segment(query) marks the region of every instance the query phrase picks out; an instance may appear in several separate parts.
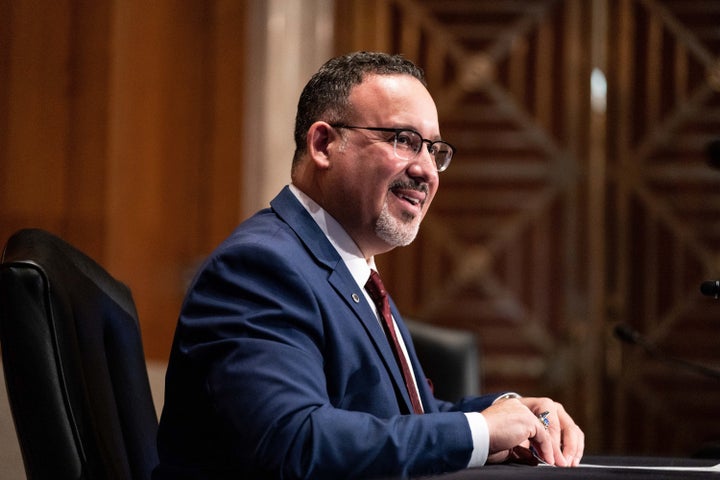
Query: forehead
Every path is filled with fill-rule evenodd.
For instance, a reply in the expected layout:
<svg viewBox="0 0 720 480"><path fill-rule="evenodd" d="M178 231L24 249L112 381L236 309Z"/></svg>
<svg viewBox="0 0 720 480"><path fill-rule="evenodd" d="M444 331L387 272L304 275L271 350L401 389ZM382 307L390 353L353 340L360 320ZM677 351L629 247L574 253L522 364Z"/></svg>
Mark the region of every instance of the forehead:
<svg viewBox="0 0 720 480"><path fill-rule="evenodd" d="M392 124L382 126L412 126L418 129L432 129L437 130L437 112L434 101L425 87L419 80L409 75L399 74L395 75L368 75L362 83L357 85L351 90L349 99L355 113L359 120L392 122Z"/></svg>

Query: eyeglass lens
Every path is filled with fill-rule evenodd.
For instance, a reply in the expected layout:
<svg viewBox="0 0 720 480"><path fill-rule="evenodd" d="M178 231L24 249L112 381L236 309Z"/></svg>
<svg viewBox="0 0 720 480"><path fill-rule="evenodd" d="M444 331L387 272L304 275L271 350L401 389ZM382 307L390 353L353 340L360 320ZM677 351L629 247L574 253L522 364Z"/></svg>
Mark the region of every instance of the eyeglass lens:
<svg viewBox="0 0 720 480"><path fill-rule="evenodd" d="M446 169L449 164L453 154L452 148L446 143L441 141L431 142L428 140L423 140L421 136L414 131L407 130L396 133L394 140L395 153L399 158L406 159L410 159L416 156L420 153L424 143L428 144L428 150L433 157L436 164L437 170L441 172Z"/></svg>

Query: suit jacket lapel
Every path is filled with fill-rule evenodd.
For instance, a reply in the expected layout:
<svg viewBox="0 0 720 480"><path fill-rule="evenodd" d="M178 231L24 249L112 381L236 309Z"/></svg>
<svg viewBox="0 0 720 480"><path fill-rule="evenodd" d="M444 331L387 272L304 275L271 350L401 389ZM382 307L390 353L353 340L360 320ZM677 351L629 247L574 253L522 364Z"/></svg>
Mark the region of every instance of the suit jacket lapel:
<svg viewBox="0 0 720 480"><path fill-rule="evenodd" d="M363 325L368 335L379 353L382 360L394 383L395 391L400 393L402 400L398 401L404 403L406 411L411 412L412 408L408 392L399 366L395 357L391 346L377 318L365 299L362 292L358 291L358 286L341 261L344 273L338 268L329 276L329 282L340 296L344 299L347 305L352 309L356 316Z"/></svg>
<svg viewBox="0 0 720 480"><path fill-rule="evenodd" d="M295 232L319 263L329 270L328 282L361 323L379 354L395 385L395 391L400 392L407 411L412 411L410 400L404 382L401 371L385 334L369 304L342 260L340 256L311 216L298 201L286 186L271 202L272 208Z"/></svg>

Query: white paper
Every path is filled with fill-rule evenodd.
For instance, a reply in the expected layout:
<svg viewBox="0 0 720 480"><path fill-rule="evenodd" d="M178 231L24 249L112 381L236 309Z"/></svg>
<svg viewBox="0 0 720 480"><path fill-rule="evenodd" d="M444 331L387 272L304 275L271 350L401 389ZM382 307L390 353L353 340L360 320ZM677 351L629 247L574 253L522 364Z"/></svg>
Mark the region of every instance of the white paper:
<svg viewBox="0 0 720 480"><path fill-rule="evenodd" d="M709 466L642 466L620 465L603 465L585 464L581 463L579 467L593 468L616 469L645 470L675 471L698 472L709 472L720 473L720 464Z"/></svg>

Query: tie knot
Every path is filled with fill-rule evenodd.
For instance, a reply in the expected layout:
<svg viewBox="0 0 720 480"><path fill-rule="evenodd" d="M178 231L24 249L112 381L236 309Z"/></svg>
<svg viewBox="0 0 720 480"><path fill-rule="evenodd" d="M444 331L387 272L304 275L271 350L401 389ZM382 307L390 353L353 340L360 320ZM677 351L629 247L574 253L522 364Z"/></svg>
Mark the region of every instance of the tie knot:
<svg viewBox="0 0 720 480"><path fill-rule="evenodd" d="M370 296L375 302L381 301L388 295L385 289L381 279L377 271L371 270L370 276L366 284L365 283L365 288L368 292Z"/></svg>

